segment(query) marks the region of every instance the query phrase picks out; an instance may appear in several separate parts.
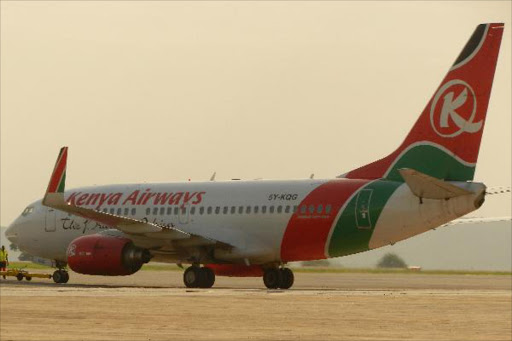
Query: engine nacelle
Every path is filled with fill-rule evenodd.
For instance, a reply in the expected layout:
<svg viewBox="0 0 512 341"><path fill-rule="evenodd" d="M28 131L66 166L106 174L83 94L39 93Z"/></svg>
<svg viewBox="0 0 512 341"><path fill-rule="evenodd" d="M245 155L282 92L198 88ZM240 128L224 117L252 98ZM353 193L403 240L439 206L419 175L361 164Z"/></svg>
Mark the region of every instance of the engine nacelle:
<svg viewBox="0 0 512 341"><path fill-rule="evenodd" d="M236 277L263 277L263 268L259 265L252 265L248 266L239 264L207 264L206 266L210 268L214 271L215 275L221 276Z"/></svg>
<svg viewBox="0 0 512 341"><path fill-rule="evenodd" d="M130 239L122 237L108 236L95 234L79 237L72 241L68 247L67 252L67 258L68 264L73 271L83 274L113 276L131 275L139 270L143 264L149 262L151 256L148 250L136 247Z"/></svg>

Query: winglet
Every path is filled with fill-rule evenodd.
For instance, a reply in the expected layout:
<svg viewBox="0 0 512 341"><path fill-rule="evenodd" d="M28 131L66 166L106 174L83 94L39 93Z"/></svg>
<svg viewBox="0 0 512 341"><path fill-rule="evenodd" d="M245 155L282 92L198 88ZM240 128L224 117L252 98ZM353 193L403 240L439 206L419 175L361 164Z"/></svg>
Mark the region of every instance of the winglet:
<svg viewBox="0 0 512 341"><path fill-rule="evenodd" d="M65 188L66 169L67 161L67 157L68 147L62 147L59 153L52 175L46 193L63 193Z"/></svg>
<svg viewBox="0 0 512 341"><path fill-rule="evenodd" d="M68 147L62 147L59 153L52 175L50 180L48 186L45 196L43 200L43 204L49 206L53 206L56 204L64 205L64 200L63 195L65 188L66 169L67 163L67 157Z"/></svg>

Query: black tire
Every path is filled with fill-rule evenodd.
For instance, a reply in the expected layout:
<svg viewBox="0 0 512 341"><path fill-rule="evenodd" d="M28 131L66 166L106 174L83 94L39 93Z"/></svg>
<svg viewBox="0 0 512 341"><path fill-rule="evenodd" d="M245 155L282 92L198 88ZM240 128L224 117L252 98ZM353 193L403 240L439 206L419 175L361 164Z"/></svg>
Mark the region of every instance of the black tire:
<svg viewBox="0 0 512 341"><path fill-rule="evenodd" d="M31 281L32 277L28 276L25 277L26 281Z"/></svg>
<svg viewBox="0 0 512 341"><path fill-rule="evenodd" d="M196 288L200 287L202 280L203 276L203 272L202 269L196 266L192 266L188 268L184 272L183 276L183 280L186 287L191 288Z"/></svg>
<svg viewBox="0 0 512 341"><path fill-rule="evenodd" d="M18 281L22 281L24 277L23 274L19 273L16 275L16 277Z"/></svg>
<svg viewBox="0 0 512 341"><path fill-rule="evenodd" d="M203 267L202 269L201 267L202 275L202 279L200 287L203 288L210 288L214 285L215 281L215 274L212 269L211 269L207 267Z"/></svg>
<svg viewBox="0 0 512 341"><path fill-rule="evenodd" d="M282 268L284 269L280 269L280 270L282 277L281 284L278 286L282 289L287 289L291 288L294 282L294 275L291 269L287 268Z"/></svg>
<svg viewBox="0 0 512 341"><path fill-rule="evenodd" d="M282 281L282 274L280 270L276 268L271 268L273 269L268 269L264 271L263 279L265 286L269 289L275 289L279 288Z"/></svg>
<svg viewBox="0 0 512 341"><path fill-rule="evenodd" d="M57 270L53 273L52 277L55 283L62 283L63 277L63 271L59 270Z"/></svg>
<svg viewBox="0 0 512 341"><path fill-rule="evenodd" d="M69 273L66 271L62 270L63 276L63 278L61 283L67 283L69 280Z"/></svg>

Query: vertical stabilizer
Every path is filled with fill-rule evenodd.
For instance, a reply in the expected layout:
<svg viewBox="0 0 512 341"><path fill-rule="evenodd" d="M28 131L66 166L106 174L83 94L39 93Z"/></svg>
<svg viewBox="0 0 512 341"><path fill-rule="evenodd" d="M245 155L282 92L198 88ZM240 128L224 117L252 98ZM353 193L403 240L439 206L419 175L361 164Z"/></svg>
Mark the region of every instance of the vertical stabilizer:
<svg viewBox="0 0 512 341"><path fill-rule="evenodd" d="M349 172L340 177L359 179L377 179L381 178L403 181L397 169L410 168L436 178L455 181L468 181L473 179L483 131L504 25L500 23L491 23L478 26L425 108L401 146L391 154L384 158Z"/></svg>

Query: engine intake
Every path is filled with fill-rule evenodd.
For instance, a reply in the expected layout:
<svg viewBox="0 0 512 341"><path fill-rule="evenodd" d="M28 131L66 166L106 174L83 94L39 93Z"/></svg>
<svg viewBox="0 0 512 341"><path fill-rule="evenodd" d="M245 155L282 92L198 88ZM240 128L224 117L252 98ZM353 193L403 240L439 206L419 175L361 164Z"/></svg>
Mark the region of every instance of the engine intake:
<svg viewBox="0 0 512 341"><path fill-rule="evenodd" d="M148 263L151 258L150 252L146 249L136 247L130 239L122 237L108 236L95 234L79 237L72 241L68 247L67 252L67 258L70 268L74 271L83 274L95 275L116 276L130 275L140 270L143 264Z"/></svg>

